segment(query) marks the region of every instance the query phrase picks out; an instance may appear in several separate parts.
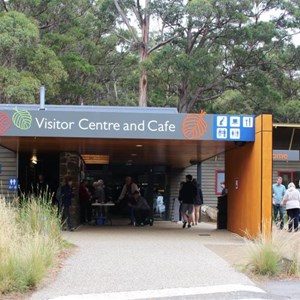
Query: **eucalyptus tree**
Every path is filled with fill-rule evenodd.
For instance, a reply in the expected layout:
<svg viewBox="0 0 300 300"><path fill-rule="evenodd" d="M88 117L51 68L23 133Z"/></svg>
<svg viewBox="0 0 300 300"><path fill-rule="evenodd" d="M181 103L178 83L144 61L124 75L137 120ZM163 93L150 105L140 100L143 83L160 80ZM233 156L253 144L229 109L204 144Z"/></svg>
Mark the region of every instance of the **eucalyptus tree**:
<svg viewBox="0 0 300 300"><path fill-rule="evenodd" d="M172 34L173 30L169 21L172 17L174 12L172 7L181 10L178 5L174 6L174 1L168 1L164 0L160 1L156 1L146 0L142 1L138 0L134 1L130 0L126 1L113 0L118 11L123 24L120 28L120 32L124 31L124 25L127 29L129 34L125 37L123 36L124 41L129 45L131 50L135 53L137 52L139 57L139 67L140 72L139 81L139 98L138 102L139 106L147 106L148 98L147 94L148 90L148 75L147 66L150 54L155 51L174 40L177 36ZM161 14L162 10L159 8L163 8L163 14Z"/></svg>
<svg viewBox="0 0 300 300"><path fill-rule="evenodd" d="M39 37L39 33L38 24L32 19L28 18L23 14L12 10L7 12L0 12L0 103L16 103L20 102L27 103L33 103L37 97L40 85L44 82L47 86L49 95L54 96L59 92L59 83L67 78L67 73L65 72L61 62L53 51L42 44Z"/></svg>
<svg viewBox="0 0 300 300"><path fill-rule="evenodd" d="M119 98L124 96L118 94L115 82L120 77L120 73L124 71L124 66L130 64L131 59L124 58L124 53L116 50L118 39L114 32L114 25L116 16L114 3L109 0L29 0L8 0L0 4L3 16L16 11L22 12L36 24L39 43L46 49L55 54L67 76L61 77L59 83L59 97L52 93L48 82L46 82L47 94L47 103L79 104L121 104ZM42 62L41 67L51 77L51 72Z"/></svg>
<svg viewBox="0 0 300 300"><path fill-rule="evenodd" d="M299 1L279 1L271 0L267 1L231 0L193 0L189 1L171 1L177 8L177 12L184 7L184 13L176 13L170 21L177 37L166 47L152 57L149 69L149 76L158 85L167 87L166 94L178 97L178 110L182 112L189 112L204 106L213 108L208 103L212 103L226 92L231 90L237 91L241 94L240 98L247 97L254 112L272 111L272 105L281 104L281 100L286 96L280 89L280 82L296 80L288 77L291 72L296 74L299 67L299 49L292 45L292 36L299 30ZM159 13L164 17L164 8Z"/></svg>

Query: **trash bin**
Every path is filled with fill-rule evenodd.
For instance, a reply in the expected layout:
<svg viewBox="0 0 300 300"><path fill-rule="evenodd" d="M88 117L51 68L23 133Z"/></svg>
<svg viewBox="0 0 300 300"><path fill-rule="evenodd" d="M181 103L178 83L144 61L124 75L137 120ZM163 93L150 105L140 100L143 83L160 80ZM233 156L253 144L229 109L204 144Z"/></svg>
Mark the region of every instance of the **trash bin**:
<svg viewBox="0 0 300 300"><path fill-rule="evenodd" d="M217 217L217 229L227 229L227 195L223 195L218 197L218 201L217 206L218 210Z"/></svg>
<svg viewBox="0 0 300 300"><path fill-rule="evenodd" d="M96 220L96 225L105 225L106 221L106 218L104 217L97 217Z"/></svg>

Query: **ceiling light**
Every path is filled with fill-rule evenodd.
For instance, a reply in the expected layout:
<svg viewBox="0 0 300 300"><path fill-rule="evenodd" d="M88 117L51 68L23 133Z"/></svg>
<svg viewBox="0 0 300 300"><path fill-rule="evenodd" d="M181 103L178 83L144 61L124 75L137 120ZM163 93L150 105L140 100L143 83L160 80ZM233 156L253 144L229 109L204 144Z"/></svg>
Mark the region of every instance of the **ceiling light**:
<svg viewBox="0 0 300 300"><path fill-rule="evenodd" d="M37 156L36 155L32 155L31 160L31 161L33 164L37 164Z"/></svg>
<svg viewBox="0 0 300 300"><path fill-rule="evenodd" d="M139 148L144 147L142 146L144 145L138 144L135 146Z"/></svg>

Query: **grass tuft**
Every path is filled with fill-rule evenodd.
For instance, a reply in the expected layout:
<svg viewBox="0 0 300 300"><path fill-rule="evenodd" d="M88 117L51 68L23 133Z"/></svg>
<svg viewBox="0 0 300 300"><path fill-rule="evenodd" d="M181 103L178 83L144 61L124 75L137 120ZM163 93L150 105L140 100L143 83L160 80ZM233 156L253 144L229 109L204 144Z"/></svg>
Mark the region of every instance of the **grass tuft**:
<svg viewBox="0 0 300 300"><path fill-rule="evenodd" d="M298 248L299 240L298 236L284 231L277 231L273 231L271 236L261 234L256 238L251 238L248 234L245 239L247 251L247 257L246 270L248 270L256 275L272 277L282 277L299 276L299 255L297 250Z"/></svg>
<svg viewBox="0 0 300 300"><path fill-rule="evenodd" d="M63 241L61 235L61 222L60 217L52 207L50 199L31 196L26 197L22 196L20 203L22 204L14 205L4 200L0 200L0 295L12 292L22 292L30 289L39 283L62 249L63 245Z"/></svg>

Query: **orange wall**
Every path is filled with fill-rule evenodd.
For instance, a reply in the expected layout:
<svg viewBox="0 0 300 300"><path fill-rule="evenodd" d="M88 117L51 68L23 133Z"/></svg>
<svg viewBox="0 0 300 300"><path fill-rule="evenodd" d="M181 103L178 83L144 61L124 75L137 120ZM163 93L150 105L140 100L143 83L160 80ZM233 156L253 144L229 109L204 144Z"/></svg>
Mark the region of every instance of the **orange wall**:
<svg viewBox="0 0 300 300"><path fill-rule="evenodd" d="M269 234L271 231L271 214L272 208L271 204L272 168L272 115L261 115L256 117L255 134L255 142L245 144L245 145L226 152L225 157L225 173L226 183L228 190L228 219L227 228L231 231L243 236L248 235L255 237L260 233Z"/></svg>

